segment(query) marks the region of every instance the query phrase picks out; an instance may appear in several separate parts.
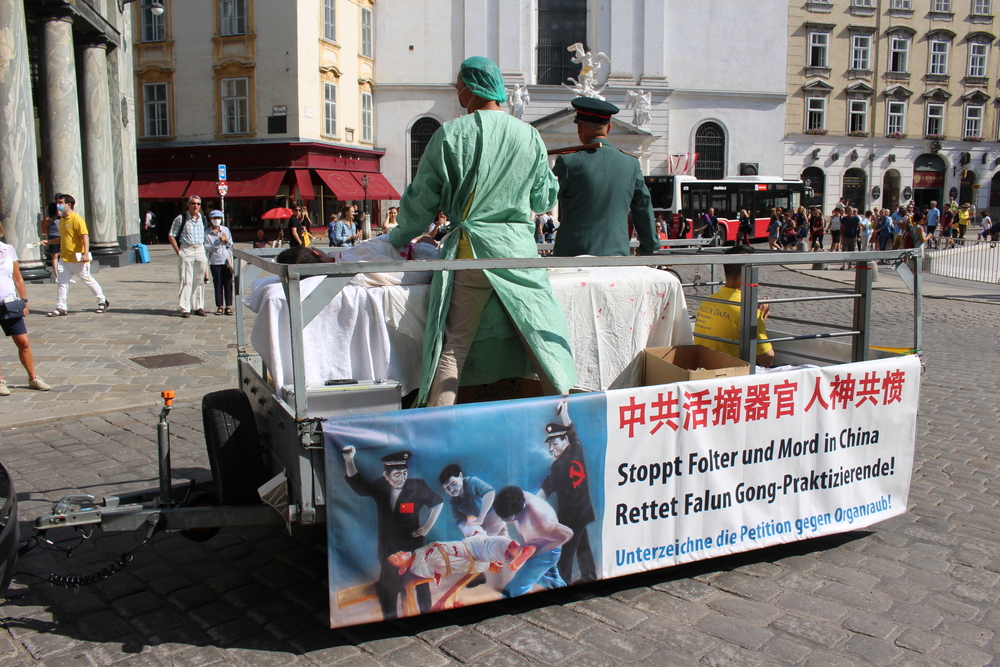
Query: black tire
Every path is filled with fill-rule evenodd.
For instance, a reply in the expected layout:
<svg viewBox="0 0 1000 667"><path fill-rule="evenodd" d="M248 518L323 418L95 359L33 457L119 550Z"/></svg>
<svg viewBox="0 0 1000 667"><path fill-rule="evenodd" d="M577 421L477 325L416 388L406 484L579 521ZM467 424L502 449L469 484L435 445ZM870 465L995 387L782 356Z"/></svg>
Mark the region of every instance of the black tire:
<svg viewBox="0 0 1000 667"><path fill-rule="evenodd" d="M261 502L256 489L267 480L263 449L249 400L239 389L232 389L204 395L202 404L203 420L207 451L219 501L223 505L242 505L257 504Z"/></svg>

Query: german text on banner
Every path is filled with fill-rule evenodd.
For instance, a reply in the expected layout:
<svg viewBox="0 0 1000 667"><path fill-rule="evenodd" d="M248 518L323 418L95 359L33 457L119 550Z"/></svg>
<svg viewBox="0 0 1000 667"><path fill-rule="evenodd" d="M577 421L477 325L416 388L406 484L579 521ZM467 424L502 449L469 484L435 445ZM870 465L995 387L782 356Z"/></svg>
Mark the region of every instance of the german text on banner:
<svg viewBox="0 0 1000 667"><path fill-rule="evenodd" d="M862 528L905 512L913 456L921 363L913 356L844 365L555 397L389 412L331 421L324 424L331 625L336 627L431 612Z"/></svg>

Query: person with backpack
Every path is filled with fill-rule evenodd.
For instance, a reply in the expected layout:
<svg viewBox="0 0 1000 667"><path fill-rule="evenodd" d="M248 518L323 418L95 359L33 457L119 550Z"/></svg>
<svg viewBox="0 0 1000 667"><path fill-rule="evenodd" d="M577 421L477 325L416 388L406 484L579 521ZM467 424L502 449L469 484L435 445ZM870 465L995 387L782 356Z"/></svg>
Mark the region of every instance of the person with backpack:
<svg viewBox="0 0 1000 667"><path fill-rule="evenodd" d="M205 316L204 305L204 277L207 271L208 261L204 246L206 221L201 211L201 198L195 195L188 198L188 211L176 217L171 226L168 239L179 259L179 281L178 302L182 318L190 318L192 313L199 316Z"/></svg>

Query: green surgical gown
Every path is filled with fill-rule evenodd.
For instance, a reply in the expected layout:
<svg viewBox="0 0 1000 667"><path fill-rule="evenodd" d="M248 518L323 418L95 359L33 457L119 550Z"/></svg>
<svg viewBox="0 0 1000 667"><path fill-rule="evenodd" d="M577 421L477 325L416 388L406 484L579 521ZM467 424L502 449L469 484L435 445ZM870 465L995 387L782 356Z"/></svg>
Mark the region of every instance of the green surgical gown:
<svg viewBox="0 0 1000 667"><path fill-rule="evenodd" d="M390 232L390 241L398 247L421 235L440 209L448 216L454 230L445 237L440 255L443 260L457 257L461 229L466 233L474 258L532 258L538 256L531 213L548 211L555 203L559 185L549 168L544 144L535 128L501 111L479 111L444 124L432 137L420 161L416 176L401 198L397 227ZM528 269L495 269L485 270L496 296L518 331L531 348L547 376L560 392L566 393L577 381L564 315L554 296L544 268ZM423 349L422 378L419 405L424 403L441 351L452 282L450 272L434 273ZM480 373L476 381L486 382L523 373L525 356L511 358L513 351L509 339L501 354L477 354L479 359L493 359L492 379ZM480 344L479 337L463 372L463 383L468 383L468 369ZM491 320L491 313L483 312L484 323Z"/></svg>

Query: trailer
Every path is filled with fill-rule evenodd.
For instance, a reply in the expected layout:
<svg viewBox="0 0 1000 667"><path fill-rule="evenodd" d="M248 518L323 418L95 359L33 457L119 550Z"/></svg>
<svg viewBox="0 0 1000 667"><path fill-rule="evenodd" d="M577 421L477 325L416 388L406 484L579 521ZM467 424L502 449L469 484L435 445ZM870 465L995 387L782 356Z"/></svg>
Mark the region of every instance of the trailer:
<svg viewBox="0 0 1000 667"><path fill-rule="evenodd" d="M236 304L238 387L204 396L202 407L211 483L172 483L168 413L174 396L166 391L158 425L159 488L150 491L99 498L81 493L64 497L34 523L38 532L63 527L109 531L179 531L191 540L209 540L220 528L255 525L294 527L326 522L329 538L331 626L351 625L482 602L544 588L611 577L858 528L905 511L914 439L920 363L914 355L899 357L871 348L870 329L875 262L887 263L908 278L914 297L913 351L920 350L921 251L723 255L720 249L694 247L643 257L496 259L282 265L273 261L276 249L234 251L235 287L244 296L258 277L271 275L288 308L277 315L290 363L278 372L275 359L250 344L257 318L239 298ZM743 264L740 354L747 372L652 385L642 379L656 359L646 350L634 355L629 381L600 382L599 390L571 392L568 397L530 397L429 409L403 409L408 384L395 377L331 377L324 383L308 382L312 348L330 341L309 340L304 331L360 275L537 267L569 271L608 266L623 274L631 267L702 268L686 289L712 289L723 264ZM754 368L757 304L843 300L851 301L851 321L821 322L781 316L800 333L769 332L779 363L811 366L757 376ZM761 299L761 267L822 262L854 262L854 285L807 291L800 297ZM521 510L489 508L462 521L449 481L492 477L490 503L524 492ZM385 460L401 452L410 481L406 492L421 490L387 516L379 494ZM576 457L565 471L547 444L572 431ZM389 528L417 524L400 555L388 566L385 550L397 542ZM573 524L568 500L579 487L588 488L587 512ZM537 512L554 533L537 536L520 512ZM558 473L572 479L568 488L552 477ZM446 475L455 464L467 472Z"/></svg>

